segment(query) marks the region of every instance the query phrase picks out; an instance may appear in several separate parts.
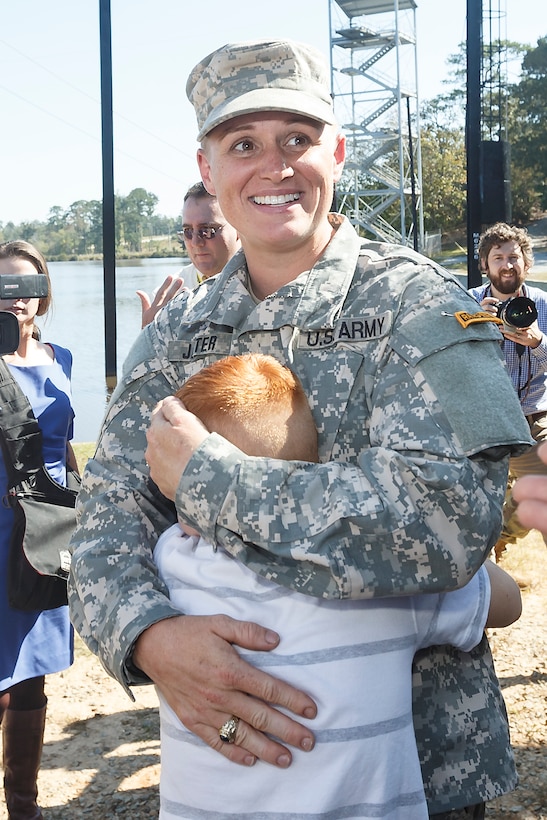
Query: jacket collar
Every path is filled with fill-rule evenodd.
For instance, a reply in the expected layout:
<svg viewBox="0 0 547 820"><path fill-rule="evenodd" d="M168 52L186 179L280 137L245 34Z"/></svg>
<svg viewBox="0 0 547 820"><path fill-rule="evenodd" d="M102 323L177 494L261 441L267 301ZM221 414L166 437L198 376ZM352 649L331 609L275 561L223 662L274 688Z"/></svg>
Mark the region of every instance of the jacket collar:
<svg viewBox="0 0 547 820"><path fill-rule="evenodd" d="M241 249L228 263L219 275L204 283L210 286L202 292L203 286L194 292L195 300L189 302L190 314L184 318L192 322L208 321L214 311L215 323L249 329L279 326L286 324L313 329L333 325L350 288L359 255L361 240L347 219L339 214L330 214L329 219L336 229L324 252L311 270L305 272L256 305L247 287L248 275L244 253Z"/></svg>

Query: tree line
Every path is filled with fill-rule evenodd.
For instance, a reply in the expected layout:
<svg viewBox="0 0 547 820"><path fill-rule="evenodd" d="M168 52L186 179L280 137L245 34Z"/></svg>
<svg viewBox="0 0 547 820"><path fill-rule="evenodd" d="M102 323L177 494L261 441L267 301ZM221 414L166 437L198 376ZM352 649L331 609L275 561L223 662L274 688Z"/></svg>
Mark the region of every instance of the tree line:
<svg viewBox="0 0 547 820"><path fill-rule="evenodd" d="M494 44L500 49L504 49L512 62L520 61L520 73L515 83L499 82L500 94L483 97L483 107L496 113L496 119L503 124L501 132L493 137L508 141L510 148L512 211L514 223L525 224L547 209L547 142L543 133L547 118L547 37L540 37L534 47L512 42ZM465 42L448 60L450 72L445 82L448 91L428 101L422 106L420 128L423 176L422 194L425 230L431 232L451 232L465 227L466 201L465 107ZM0 225L0 239L4 241L16 238L26 239L37 244L49 259L68 259L76 256L100 254L102 247L102 205L100 200L79 200L66 209L56 206L51 208L47 221ZM158 197L142 188L136 188L126 196L116 196L116 250L118 255L144 253L155 256L149 237L170 237L168 244L157 250L156 255L168 255L171 242L173 255L182 254L175 235L180 226L180 218L161 216L155 213ZM488 116L483 116L485 139L492 139ZM496 86L496 78L489 77L490 87Z"/></svg>
<svg viewBox="0 0 547 820"><path fill-rule="evenodd" d="M55 206L50 209L46 222L34 221L17 224L10 222L0 226L0 241L9 241L13 239L24 239L37 245L49 260L66 260L82 257L100 256L102 252L102 200L78 200L65 209ZM181 226L179 219L156 214L158 196L141 188L135 188L126 196L115 195L115 231L116 251L119 256L141 254L166 256L172 250L172 255L181 256L183 252L176 235ZM155 243L151 238L158 238Z"/></svg>

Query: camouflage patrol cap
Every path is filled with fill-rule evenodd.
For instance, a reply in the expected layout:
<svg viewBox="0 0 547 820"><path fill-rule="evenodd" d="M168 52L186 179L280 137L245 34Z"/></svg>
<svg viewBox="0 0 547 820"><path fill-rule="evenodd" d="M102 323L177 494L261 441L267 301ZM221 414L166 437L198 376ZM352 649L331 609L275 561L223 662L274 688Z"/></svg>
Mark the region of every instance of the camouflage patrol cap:
<svg viewBox="0 0 547 820"><path fill-rule="evenodd" d="M335 123L328 68L326 61L320 52L308 45L288 40L256 41L224 45L203 59L192 71L186 84L186 93L195 110L199 131L197 139L200 140L219 124L241 115L264 111L279 111L299 114L330 125Z"/></svg>

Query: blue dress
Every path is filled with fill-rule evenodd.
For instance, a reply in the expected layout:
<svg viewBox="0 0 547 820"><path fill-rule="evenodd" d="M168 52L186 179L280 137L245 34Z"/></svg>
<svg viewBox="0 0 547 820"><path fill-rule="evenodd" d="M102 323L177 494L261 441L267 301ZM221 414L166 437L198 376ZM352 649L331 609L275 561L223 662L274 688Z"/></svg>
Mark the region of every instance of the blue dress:
<svg viewBox="0 0 547 820"><path fill-rule="evenodd" d="M6 580L10 536L13 519L13 510L0 502L0 693L23 680L67 669L73 661L73 632L70 624L67 606L47 611L18 611L8 606ZM74 413L72 408L70 382L72 356L69 350L55 345L50 345L56 357L50 365L22 367L9 365L10 371L29 400L43 434L43 456L47 469L56 480L64 484L66 479L66 443L72 438ZM0 499L5 496L7 489L7 477L4 462L0 454Z"/></svg>

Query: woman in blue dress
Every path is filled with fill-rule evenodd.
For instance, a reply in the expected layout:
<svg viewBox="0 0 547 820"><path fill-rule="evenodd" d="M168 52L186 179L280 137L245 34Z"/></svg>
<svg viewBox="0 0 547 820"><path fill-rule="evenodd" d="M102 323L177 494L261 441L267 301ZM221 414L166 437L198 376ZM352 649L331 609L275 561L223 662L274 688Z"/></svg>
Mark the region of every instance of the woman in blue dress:
<svg viewBox="0 0 547 820"><path fill-rule="evenodd" d="M9 543L13 520L12 510L4 502L0 507L0 720L2 731L5 799L10 820L40 820L42 813L37 804L37 778L41 758L46 712L45 675L68 668L73 660L73 634L66 606L46 611L18 611L8 605L6 579ZM70 381L72 357L67 349L41 342L34 320L48 311L51 303L51 290L46 298L0 300L0 310L12 312L18 320L20 340L17 350L4 358L14 377L29 400L42 431L44 463L52 476L61 483L66 483L66 465L77 467L71 445L74 414L71 403ZM16 241L0 244L0 276L8 274L44 274L50 282L46 261L40 252L26 241ZM7 494L7 480L4 462L0 456L0 493L2 498Z"/></svg>

